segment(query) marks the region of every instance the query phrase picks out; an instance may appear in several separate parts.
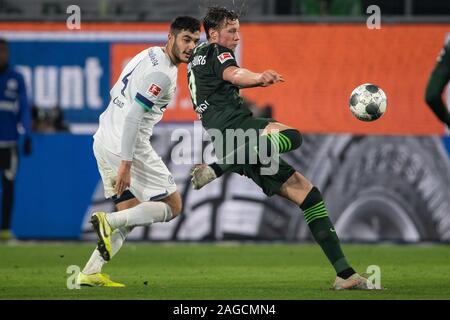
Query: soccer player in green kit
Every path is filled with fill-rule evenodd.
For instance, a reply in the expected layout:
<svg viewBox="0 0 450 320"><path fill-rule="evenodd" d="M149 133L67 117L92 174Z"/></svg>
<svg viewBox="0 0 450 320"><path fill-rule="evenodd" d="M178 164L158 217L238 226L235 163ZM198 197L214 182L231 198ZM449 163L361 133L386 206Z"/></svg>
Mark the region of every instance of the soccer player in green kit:
<svg viewBox="0 0 450 320"><path fill-rule="evenodd" d="M247 140L244 145L236 146L234 153L244 152L246 161L251 157L253 152L259 157L259 146L267 145L268 156L291 151L301 146L302 136L298 130L271 119L253 117L250 111L242 108L242 99L239 92L239 88L264 87L284 81L283 76L272 70L267 70L261 73L256 73L238 66L235 59L234 53L239 41L239 16L233 11L218 7L211 7L202 21L208 41L199 45L190 57L188 67L188 83L194 107L200 118L205 129L209 130L213 129L218 130L224 134L226 130L258 130L257 145ZM262 159L258 158L256 165L248 162L239 164L234 162L236 155L229 154L215 163L195 165L191 173L194 188L199 189L226 172L238 173L252 179L269 196L277 194L297 204L303 211L306 220L314 238L321 247L337 273L333 288L337 290L346 289L374 289L366 279L355 272L343 254L338 237L328 216L321 193L309 180L278 157L278 170L270 175L262 174ZM216 152L224 143L213 140Z"/></svg>
<svg viewBox="0 0 450 320"><path fill-rule="evenodd" d="M430 76L426 90L425 99L427 103L438 118L442 122L450 129L450 114L445 105L442 99L442 93L445 87L450 80L450 39L445 45L442 50L437 60L437 63Z"/></svg>

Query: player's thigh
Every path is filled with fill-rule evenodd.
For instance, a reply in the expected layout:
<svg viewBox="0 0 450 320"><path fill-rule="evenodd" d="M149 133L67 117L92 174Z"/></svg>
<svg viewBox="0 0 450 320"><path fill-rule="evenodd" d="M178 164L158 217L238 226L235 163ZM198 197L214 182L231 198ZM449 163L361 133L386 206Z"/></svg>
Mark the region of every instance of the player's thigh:
<svg viewBox="0 0 450 320"><path fill-rule="evenodd" d="M257 129L260 134L265 135L273 131L281 131L289 129L293 129L292 128L282 123L278 122L272 118L266 118L248 117L240 123L239 127L245 130L252 129Z"/></svg>
<svg viewBox="0 0 450 320"><path fill-rule="evenodd" d="M177 191L177 187L171 173L158 155L153 150L142 154L135 154L131 170L131 179L130 190L132 194L136 196L136 198L142 202L145 201L158 201L167 197Z"/></svg>
<svg viewBox="0 0 450 320"><path fill-rule="evenodd" d="M267 135L267 134L275 131L278 132L293 128L291 127L279 122L272 118L258 118L250 117L241 122L240 127L245 131L251 129L257 130L258 135Z"/></svg>
<svg viewBox="0 0 450 320"><path fill-rule="evenodd" d="M262 135L267 135L268 133L284 131L285 130L291 129L293 128L286 125L278 122L271 122L265 127L262 133Z"/></svg>
<svg viewBox="0 0 450 320"><path fill-rule="evenodd" d="M263 131L267 126L273 123L277 123L275 122L277 121L271 118L262 118L252 117L250 116L245 119L239 123L236 129L243 129L244 131L251 130L257 130L258 132L259 133Z"/></svg>
<svg viewBox="0 0 450 320"><path fill-rule="evenodd" d="M214 137L213 141L213 145L215 150L216 156L220 159L233 150L239 147L247 141L249 138L239 139L239 134L238 130L242 130L246 136L251 137L257 137L261 134L263 130L270 122L275 120L268 118L257 118L250 116L248 116L243 119L233 122L226 130L222 132L222 136Z"/></svg>
<svg viewBox="0 0 450 320"><path fill-rule="evenodd" d="M149 148L149 149L135 153L132 163L131 170L131 179L129 191L139 202L150 201L158 201L177 191L174 180L170 172L161 159L154 150ZM120 157L106 150L94 142L94 154L96 158L100 174L101 175L105 191L105 197L108 198L115 196L114 187L116 182L118 169L121 161ZM133 205L135 201L130 204L124 204L123 206Z"/></svg>
<svg viewBox="0 0 450 320"><path fill-rule="evenodd" d="M120 161L120 158L115 161L111 161L111 158L116 155L108 154L110 153L94 141L93 150L97 163L98 170L100 174L103 183L105 198L109 199L115 195L114 187L116 182L117 174L118 167L116 162Z"/></svg>
<svg viewBox="0 0 450 320"><path fill-rule="evenodd" d="M132 208L140 204L141 203L138 199L134 198L132 198L115 204L117 211L121 211L123 210Z"/></svg>

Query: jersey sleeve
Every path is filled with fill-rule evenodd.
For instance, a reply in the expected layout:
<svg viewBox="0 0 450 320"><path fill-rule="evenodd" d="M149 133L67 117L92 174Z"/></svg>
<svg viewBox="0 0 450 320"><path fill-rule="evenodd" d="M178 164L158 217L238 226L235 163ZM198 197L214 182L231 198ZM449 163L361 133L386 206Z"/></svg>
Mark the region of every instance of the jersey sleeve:
<svg viewBox="0 0 450 320"><path fill-rule="evenodd" d="M213 72L221 79L223 79L223 73L225 69L231 66L235 66L238 67L238 65L236 61L235 56L233 51L225 47L218 45L216 45L213 50L212 58Z"/></svg>
<svg viewBox="0 0 450 320"><path fill-rule="evenodd" d="M171 85L171 81L168 75L162 72L152 72L144 77L141 84L138 87L134 100L143 107L146 111L150 111L155 103L157 103L160 98L165 96L168 92Z"/></svg>
<svg viewBox="0 0 450 320"><path fill-rule="evenodd" d="M437 65L442 68L450 69L450 40L449 40L442 49L440 54L437 59Z"/></svg>
<svg viewBox="0 0 450 320"><path fill-rule="evenodd" d="M442 98L442 94L447 84L450 80L450 42L448 42L441 51L440 55L438 56L437 63L434 68L429 78L425 93L425 99L427 103L438 118L450 128L450 114Z"/></svg>

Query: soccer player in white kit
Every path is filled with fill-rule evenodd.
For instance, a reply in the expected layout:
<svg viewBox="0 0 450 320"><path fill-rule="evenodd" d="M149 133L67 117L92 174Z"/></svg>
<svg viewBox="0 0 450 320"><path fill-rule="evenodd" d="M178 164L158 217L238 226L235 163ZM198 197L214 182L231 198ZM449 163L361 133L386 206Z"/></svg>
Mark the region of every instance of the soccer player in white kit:
<svg viewBox="0 0 450 320"><path fill-rule="evenodd" d="M99 127L94 136L93 149L104 186L105 197L114 199L117 211L112 213L96 212L92 215L91 221L98 236L98 244L82 272L77 276L78 285L120 287L125 285L113 281L106 275L101 273L102 266L116 254L122 245L128 233L136 226L147 226L156 222L167 222L176 217L181 211L181 198L170 172L151 146L150 139L154 125L161 120L164 110L175 94L178 65L187 62L193 49L200 39L200 21L191 17L184 16L175 18L171 24L166 47L151 47L137 54L124 68L118 80L110 92L111 100L106 110L101 114Z"/></svg>

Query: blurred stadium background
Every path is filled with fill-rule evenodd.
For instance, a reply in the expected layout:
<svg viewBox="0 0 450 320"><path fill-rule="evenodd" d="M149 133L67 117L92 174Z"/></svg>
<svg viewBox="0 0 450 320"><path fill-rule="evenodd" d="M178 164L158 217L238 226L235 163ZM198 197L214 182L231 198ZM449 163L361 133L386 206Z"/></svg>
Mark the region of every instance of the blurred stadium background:
<svg viewBox="0 0 450 320"><path fill-rule="evenodd" d="M450 36L450 2L446 0L248 0L182 1L160 0L79 0L75 1L27 0L0 0L0 36L10 40L11 62L25 77L33 110L33 155L21 158L17 181L12 230L19 240L92 240L96 238L88 222L93 210L112 210L112 203L105 200L91 145L98 118L108 103L110 86L116 81L122 67L130 58L145 47L164 44L169 22L175 15L188 14L200 18L208 6L218 4L241 11L241 42L237 54L240 64L252 70L274 69L284 75L287 83L265 89L248 89L243 91L248 107L261 116L271 116L302 131L305 139L302 148L284 157L315 183L323 192L331 217L342 240L349 242L369 242L388 241L413 243L450 241L450 137L444 125L438 121L424 101L426 83L441 49ZM311 240L310 233L298 209L278 197L268 199L250 180L236 175L226 175L201 191L194 191L189 183L190 164L176 164L171 161L171 153L178 141L172 141L171 134L175 128L184 128L193 134L195 117L187 91L186 70L182 67L179 74L176 100L169 106L163 120L155 129L152 143L173 174L185 202L182 216L168 223L135 229L128 238L148 242L167 241L253 240L299 242ZM388 95L387 113L375 123L357 121L348 110L348 96L357 85L368 82L378 84ZM74 3L81 8L81 30L68 30L66 8ZM381 29L368 29L366 8L374 4L381 8ZM192 155L199 155L198 144L192 144ZM446 90L444 98L450 104L450 94Z"/></svg>

